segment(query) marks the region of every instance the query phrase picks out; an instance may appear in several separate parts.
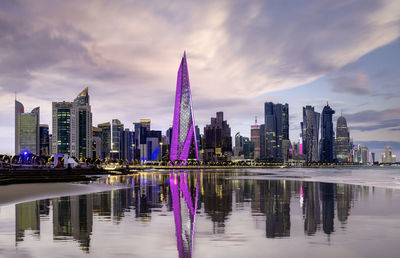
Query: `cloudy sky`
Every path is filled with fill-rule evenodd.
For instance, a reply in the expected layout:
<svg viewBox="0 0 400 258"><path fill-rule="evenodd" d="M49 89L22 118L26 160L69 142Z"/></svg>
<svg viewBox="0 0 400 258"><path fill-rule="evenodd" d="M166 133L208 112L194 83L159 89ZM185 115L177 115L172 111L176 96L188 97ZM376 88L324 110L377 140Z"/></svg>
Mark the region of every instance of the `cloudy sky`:
<svg viewBox="0 0 400 258"><path fill-rule="evenodd" d="M167 1L130 1L126 0L100 1L0 0L0 100L3 104L0 113L0 153L14 153L14 93L28 111L37 106L41 108L41 123L51 124L51 101L71 101L84 87L89 86L94 125L116 118L132 129L132 123L142 118L151 118L153 129L166 130L172 123L177 71L184 49L187 53L192 92L195 120L202 128L218 110L223 112L234 133L239 132L248 136L256 115L263 124L263 103L267 101L288 103L290 107L290 138L297 141L303 105L311 104L320 112L327 101L336 112L335 119L343 113L351 129L351 135L356 143L365 143L379 154L386 144L391 144L396 153L400 155L400 1L366 0L333 1L329 0L269 1Z"/></svg>

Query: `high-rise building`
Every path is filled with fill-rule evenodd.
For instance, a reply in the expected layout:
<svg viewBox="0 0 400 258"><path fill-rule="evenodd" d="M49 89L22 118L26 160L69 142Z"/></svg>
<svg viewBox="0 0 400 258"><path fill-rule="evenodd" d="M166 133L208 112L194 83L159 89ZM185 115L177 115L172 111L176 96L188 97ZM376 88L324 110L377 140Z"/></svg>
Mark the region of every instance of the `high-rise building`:
<svg viewBox="0 0 400 258"><path fill-rule="evenodd" d="M244 159L252 159L254 160L255 147L255 143L252 141L247 137L243 137L243 153Z"/></svg>
<svg viewBox="0 0 400 258"><path fill-rule="evenodd" d="M192 105L192 101L189 77L186 56L185 52L178 69L176 92L173 125L172 139L171 143L170 160L175 161L179 160L186 164L188 159L191 158L199 160L199 156L195 128L195 124Z"/></svg>
<svg viewBox="0 0 400 258"><path fill-rule="evenodd" d="M236 157L241 157L239 156L243 155L243 136L239 133L241 132L237 132L235 135L235 147L233 149L233 155Z"/></svg>
<svg viewBox="0 0 400 258"><path fill-rule="evenodd" d="M109 122L105 122L107 123L98 124L98 128L101 129L101 158L104 159L108 159L110 158L111 144L111 123Z"/></svg>
<svg viewBox="0 0 400 258"><path fill-rule="evenodd" d="M302 152L306 157L306 162L315 162L319 160L318 150L319 134L320 114L314 111L314 107L310 106L305 106L307 107L303 107L303 122L301 122L302 138Z"/></svg>
<svg viewBox="0 0 400 258"><path fill-rule="evenodd" d="M29 113L24 113L24 106L19 101L15 100L15 154L18 155L24 152L28 152L36 155L40 155L40 128L39 130L40 122L40 108L38 107L34 109Z"/></svg>
<svg viewBox="0 0 400 258"><path fill-rule="evenodd" d="M332 163L334 160L334 133L333 128L332 115L336 112L329 106L328 102L327 104L323 109L321 119L321 144L320 157L320 161Z"/></svg>
<svg viewBox="0 0 400 258"><path fill-rule="evenodd" d="M231 130L226 120L223 120L223 112L217 112L215 118L211 118L211 123L204 128L205 144L204 151L205 149L204 161L208 162L225 161L230 161L232 154L232 143Z"/></svg>
<svg viewBox="0 0 400 258"><path fill-rule="evenodd" d="M362 145L361 148L361 163L363 164L365 164L369 163L369 151L367 146L366 145Z"/></svg>
<svg viewBox="0 0 400 258"><path fill-rule="evenodd" d="M98 127L93 127L92 129L93 135L92 142L92 153L93 151L92 157L96 159L102 159L102 144L101 140L102 136L102 129Z"/></svg>
<svg viewBox="0 0 400 258"><path fill-rule="evenodd" d="M40 127L40 156L44 157L48 157L50 156L49 147L49 126L46 124L41 124Z"/></svg>
<svg viewBox="0 0 400 258"><path fill-rule="evenodd" d="M93 135L92 130L92 118L91 107L89 104L89 99L88 90L86 87L77 97L73 102L52 102L52 154L67 154L80 159L92 157L92 139Z"/></svg>
<svg viewBox="0 0 400 258"><path fill-rule="evenodd" d="M382 162L385 163L395 163L396 161L396 156L392 154L392 150L391 146L386 146L385 151L386 152L382 153Z"/></svg>
<svg viewBox="0 0 400 258"><path fill-rule="evenodd" d="M257 117L255 120L255 124L251 126L251 140L254 144L254 160L259 160L260 158L260 125L257 124Z"/></svg>
<svg viewBox="0 0 400 258"><path fill-rule="evenodd" d="M282 150L283 145L282 142L284 140L289 140L289 108L288 104L275 104L271 102L265 102L264 106L265 122L265 156L266 160L271 161L283 161Z"/></svg>
<svg viewBox="0 0 400 258"><path fill-rule="evenodd" d="M341 116L337 119L336 136L336 157L339 163L340 162L350 162L351 157L350 156L350 135L346 120L343 116Z"/></svg>
<svg viewBox="0 0 400 258"><path fill-rule="evenodd" d="M121 151L122 149L121 155L121 159L122 159L131 163L133 159L133 150L134 136L134 132L130 131L127 127L123 132L122 137L122 142Z"/></svg>
<svg viewBox="0 0 400 258"><path fill-rule="evenodd" d="M110 153L111 159L115 160L122 159L122 136L123 138L124 125L117 119L113 119L112 121L111 134L111 141L112 139L111 145L111 149Z"/></svg>
<svg viewBox="0 0 400 258"><path fill-rule="evenodd" d="M147 131L150 131L151 129L151 120L149 119L140 119L140 123L142 127L146 128Z"/></svg>

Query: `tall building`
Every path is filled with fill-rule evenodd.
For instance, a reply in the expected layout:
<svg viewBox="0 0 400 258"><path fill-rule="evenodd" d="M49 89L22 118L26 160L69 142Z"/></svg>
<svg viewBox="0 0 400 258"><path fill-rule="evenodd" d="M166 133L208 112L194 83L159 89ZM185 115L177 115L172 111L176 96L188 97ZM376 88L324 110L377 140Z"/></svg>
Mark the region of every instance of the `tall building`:
<svg viewBox="0 0 400 258"><path fill-rule="evenodd" d="M320 160L323 162L327 162L332 163L334 160L334 133L333 128L332 115L336 112L329 106L328 102L327 105L323 108L321 120L321 141Z"/></svg>
<svg viewBox="0 0 400 258"><path fill-rule="evenodd" d="M92 157L92 139L93 135L92 130L92 118L91 107L89 104L89 99L88 90L86 87L77 97L73 102L52 102L52 154L67 154L73 157L76 157L80 159Z"/></svg>
<svg viewBox="0 0 400 258"><path fill-rule="evenodd" d="M385 163L392 163L396 162L394 157L394 160L393 157L392 150L391 146L386 146L385 151L386 152L382 153L382 162Z"/></svg>
<svg viewBox="0 0 400 258"><path fill-rule="evenodd" d="M244 145L243 139L244 137L239 133L241 132L237 132L235 135L235 146L233 150L233 155L236 157L241 157L239 156L243 155L243 143Z"/></svg>
<svg viewBox="0 0 400 258"><path fill-rule="evenodd" d="M301 122L302 138L303 145L302 146L302 151L306 158L306 162L315 162L319 160L318 149L319 135L320 113L314 111L314 107L310 106L305 106L307 107L303 107L303 122Z"/></svg>
<svg viewBox="0 0 400 258"><path fill-rule="evenodd" d="M289 140L289 108L288 104L275 104L271 102L265 102L264 106L265 124L265 158L269 161L283 161L282 150L283 144L282 140Z"/></svg>
<svg viewBox="0 0 400 258"><path fill-rule="evenodd" d="M15 100L15 154L18 155L24 152L28 152L36 155L40 155L40 128L39 130L40 122L40 108L38 107L34 109L29 113L24 113L24 106L19 101Z"/></svg>
<svg viewBox="0 0 400 258"><path fill-rule="evenodd" d="M186 57L186 53L184 53L179 68L177 78L177 82L174 113L172 139L171 143L170 160L173 161L180 160L185 164L190 157L199 160L198 148L195 130L195 123L193 113L191 92Z"/></svg>
<svg viewBox="0 0 400 258"><path fill-rule="evenodd" d="M366 164L369 163L370 159L369 158L369 151L367 146L366 145L362 145L361 148L361 162L362 164Z"/></svg>
<svg viewBox="0 0 400 258"><path fill-rule="evenodd" d="M225 161L230 161L232 154L232 145L231 130L226 120L223 120L223 112L217 112L215 118L211 118L211 123L204 128L205 144L204 151L205 149L204 161L208 162Z"/></svg>
<svg viewBox="0 0 400 258"><path fill-rule="evenodd" d="M350 156L350 135L346 120L343 116L341 116L337 119L336 136L336 157L339 163L340 162L350 162L351 157Z"/></svg>
<svg viewBox="0 0 400 258"><path fill-rule="evenodd" d="M41 124L40 127L40 156L45 157L46 157L50 156L49 147L49 126L45 124Z"/></svg>
<svg viewBox="0 0 400 258"><path fill-rule="evenodd" d="M260 125L257 124L257 118L255 118L255 124L251 126L251 140L254 144L254 160L259 160L260 158Z"/></svg>
<svg viewBox="0 0 400 258"><path fill-rule="evenodd" d="M93 127L92 130L93 134L92 147L92 153L93 151L92 157L96 159L102 159L102 144L101 140L102 136L102 129L98 127Z"/></svg>
<svg viewBox="0 0 400 258"><path fill-rule="evenodd" d="M107 123L98 124L98 127L101 131L101 158L104 159L108 159L110 158L111 144L111 123L109 122L105 122Z"/></svg>
<svg viewBox="0 0 400 258"><path fill-rule="evenodd" d="M124 128L124 125L117 119L113 119L112 121L111 134L111 141L112 139L111 145L111 149L110 153L111 159L117 160L118 159L122 159L122 140Z"/></svg>

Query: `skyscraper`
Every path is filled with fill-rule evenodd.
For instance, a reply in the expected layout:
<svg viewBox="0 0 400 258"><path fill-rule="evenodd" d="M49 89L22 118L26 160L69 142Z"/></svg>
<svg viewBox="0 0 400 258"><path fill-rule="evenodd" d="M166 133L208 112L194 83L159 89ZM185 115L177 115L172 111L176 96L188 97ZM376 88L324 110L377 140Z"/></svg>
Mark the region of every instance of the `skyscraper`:
<svg viewBox="0 0 400 258"><path fill-rule="evenodd" d="M40 127L40 156L45 157L46 157L50 156L49 151L49 126L45 124L41 124Z"/></svg>
<svg viewBox="0 0 400 258"><path fill-rule="evenodd" d="M122 159L122 140L124 128L124 125L117 119L113 119L112 121L111 134L111 141L112 139L111 146L111 159Z"/></svg>
<svg viewBox="0 0 400 258"><path fill-rule="evenodd" d="M319 160L318 150L319 130L320 117L320 113L314 111L314 107L310 106L305 106L307 107L303 107L303 122L301 122L302 138L303 143L302 147L302 151L306 156L306 162L315 162Z"/></svg>
<svg viewBox="0 0 400 258"><path fill-rule="evenodd" d="M211 123L204 128L205 144L204 151L205 149L204 161L208 162L225 161L230 161L232 154L232 143L231 130L226 120L223 120L223 112L217 112L215 118L211 118Z"/></svg>
<svg viewBox="0 0 400 258"><path fill-rule="evenodd" d="M40 155L40 129L39 131L40 108L38 107L34 109L29 113L24 113L24 106L19 102L15 99L15 154L18 155L25 151L36 155Z"/></svg>
<svg viewBox="0 0 400 258"><path fill-rule="evenodd" d="M111 123L109 122L105 122L107 123L98 124L98 128L102 129L101 130L101 158L104 159L108 159L110 158L111 144Z"/></svg>
<svg viewBox="0 0 400 258"><path fill-rule="evenodd" d="M323 162L327 162L332 163L334 160L333 151L334 141L334 133L333 128L332 115L336 112L329 106L328 102L327 105L323 108L321 120L321 141L320 160Z"/></svg>
<svg viewBox="0 0 400 258"><path fill-rule="evenodd" d="M341 116L337 119L336 136L336 155L338 162L349 162L350 160L350 138L349 129L347 125L346 119L342 116Z"/></svg>
<svg viewBox="0 0 400 258"><path fill-rule="evenodd" d="M89 99L88 90L86 87L77 97L73 102L52 102L52 154L67 154L80 159L92 157L92 139L93 135L92 130L92 119L91 108L89 104Z"/></svg>
<svg viewBox="0 0 400 258"><path fill-rule="evenodd" d="M195 125L193 113L191 92L186 57L186 53L184 53L179 68L177 78L177 82L174 113L172 139L171 144L170 159L171 161L182 160L185 165L189 157L190 152L194 149L194 157L199 161L199 156L196 136L195 129Z"/></svg>
<svg viewBox="0 0 400 258"><path fill-rule="evenodd" d="M251 126L251 140L254 144L254 160L259 160L260 158L260 125L257 124L257 117L255 120L255 124Z"/></svg>
<svg viewBox="0 0 400 258"><path fill-rule="evenodd" d="M265 119L265 158L269 161L283 161L282 151L282 140L289 140L289 107L287 103L283 105L279 103L275 104L271 102L265 102L265 107L264 111Z"/></svg>

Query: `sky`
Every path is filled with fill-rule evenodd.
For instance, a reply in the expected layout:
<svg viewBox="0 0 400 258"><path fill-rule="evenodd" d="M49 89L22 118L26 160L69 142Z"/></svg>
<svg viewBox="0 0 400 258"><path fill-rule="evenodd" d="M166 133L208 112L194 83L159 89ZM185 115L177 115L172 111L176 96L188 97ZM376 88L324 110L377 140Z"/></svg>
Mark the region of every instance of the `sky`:
<svg viewBox="0 0 400 258"><path fill-rule="evenodd" d="M0 153L14 153L14 97L23 103L27 112L40 105L40 122L51 126L51 101L72 101L81 90L88 86L93 116L93 126L117 118L128 128L134 128L132 123L150 117L152 129L165 131L172 123L177 74L182 55L186 50L192 94L195 121L202 129L218 111L222 111L232 130L232 135L238 132L247 137L257 115L259 124L263 122L264 102L289 103L291 141L298 141L303 105L313 105L319 113L327 102L335 110L334 125L341 114L346 118L354 142L365 144L379 156L385 146L390 144L400 160L400 1L372 0L332 1L328 0L268 1L211 0L197 1L131 1L126 0L102 1L0 0L0 100L3 104L0 113Z"/></svg>

